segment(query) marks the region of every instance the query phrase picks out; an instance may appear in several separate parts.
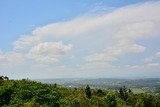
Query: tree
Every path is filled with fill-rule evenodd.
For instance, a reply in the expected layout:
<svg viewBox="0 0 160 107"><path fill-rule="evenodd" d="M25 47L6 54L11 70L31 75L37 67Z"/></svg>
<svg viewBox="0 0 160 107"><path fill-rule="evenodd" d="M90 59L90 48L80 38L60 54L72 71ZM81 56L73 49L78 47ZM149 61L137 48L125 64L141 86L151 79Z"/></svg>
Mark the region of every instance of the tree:
<svg viewBox="0 0 160 107"><path fill-rule="evenodd" d="M10 79L6 76L5 75L4 80L8 80Z"/></svg>
<svg viewBox="0 0 160 107"><path fill-rule="evenodd" d="M127 91L130 93L132 93L132 90L130 89Z"/></svg>
<svg viewBox="0 0 160 107"><path fill-rule="evenodd" d="M90 99L91 97L91 90L89 86L90 85L87 85L85 91L86 97Z"/></svg>
<svg viewBox="0 0 160 107"><path fill-rule="evenodd" d="M71 104L71 107L80 107L80 101L79 103L78 99L74 99Z"/></svg>
<svg viewBox="0 0 160 107"><path fill-rule="evenodd" d="M2 86L0 89L0 107L1 107L5 104L9 104L9 103L11 99L11 95L13 94L13 89L12 91L13 87L12 86L8 84L7 86Z"/></svg>
<svg viewBox="0 0 160 107"><path fill-rule="evenodd" d="M0 80L4 80L4 77L2 76L0 76Z"/></svg>
<svg viewBox="0 0 160 107"><path fill-rule="evenodd" d="M141 94L138 98L136 105L136 107L155 107L159 107L159 105L157 106L158 102L156 100L152 95L147 93L142 93L144 94Z"/></svg>
<svg viewBox="0 0 160 107"><path fill-rule="evenodd" d="M120 98L124 100L125 101L127 101L128 95L128 94L127 90L125 86L122 87L124 88L120 88L119 92Z"/></svg>
<svg viewBox="0 0 160 107"><path fill-rule="evenodd" d="M96 95L100 97L104 96L106 94L100 89L99 88L96 92Z"/></svg>
<svg viewBox="0 0 160 107"><path fill-rule="evenodd" d="M0 76L0 80L8 80L10 79L6 76Z"/></svg>
<svg viewBox="0 0 160 107"><path fill-rule="evenodd" d="M117 98L118 98L115 92L110 92L104 97L105 103L106 101L106 106L109 107L117 107Z"/></svg>

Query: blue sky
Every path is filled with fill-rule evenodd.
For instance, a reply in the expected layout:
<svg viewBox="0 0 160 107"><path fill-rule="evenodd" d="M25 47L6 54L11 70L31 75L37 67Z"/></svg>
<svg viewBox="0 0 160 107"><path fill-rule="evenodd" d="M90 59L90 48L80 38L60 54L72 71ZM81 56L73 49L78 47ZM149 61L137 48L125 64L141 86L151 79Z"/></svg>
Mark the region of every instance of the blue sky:
<svg viewBox="0 0 160 107"><path fill-rule="evenodd" d="M20 0L11 1L7 0L1 0L0 3L0 47L0 74L8 76L15 79L26 78L74 78L79 77L88 78L86 77L95 78L145 78L160 77L160 23L160 17L159 13L160 9L160 0L84 0L70 0L66 1L62 0L26 0L28 1Z"/></svg>

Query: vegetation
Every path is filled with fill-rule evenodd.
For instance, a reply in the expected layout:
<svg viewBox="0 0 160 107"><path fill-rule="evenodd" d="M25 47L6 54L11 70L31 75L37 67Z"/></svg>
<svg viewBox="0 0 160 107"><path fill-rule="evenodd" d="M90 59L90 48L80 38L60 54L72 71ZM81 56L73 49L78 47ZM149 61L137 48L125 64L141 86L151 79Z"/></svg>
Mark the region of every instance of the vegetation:
<svg viewBox="0 0 160 107"><path fill-rule="evenodd" d="M85 91L86 97L90 99L91 97L91 90L89 86L90 85L87 85Z"/></svg>
<svg viewBox="0 0 160 107"><path fill-rule="evenodd" d="M10 79L5 77L5 78L1 76L0 79L0 107L160 107L160 95L158 94L148 93L134 94L131 89L127 89L126 87L121 87L118 91L114 90L108 90L97 89L93 89L88 85L84 88L68 88L60 86L56 84L44 84L26 79L20 80L8 80ZM158 89L157 92L159 92Z"/></svg>

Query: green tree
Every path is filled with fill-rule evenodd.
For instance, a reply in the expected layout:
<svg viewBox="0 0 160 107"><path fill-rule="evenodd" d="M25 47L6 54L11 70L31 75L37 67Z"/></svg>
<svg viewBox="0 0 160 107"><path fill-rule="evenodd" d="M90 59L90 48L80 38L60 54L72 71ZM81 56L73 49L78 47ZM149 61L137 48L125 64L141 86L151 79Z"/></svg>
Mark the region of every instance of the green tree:
<svg viewBox="0 0 160 107"><path fill-rule="evenodd" d="M124 85L121 89L120 87L119 93L119 97L125 101L127 101L128 97L128 93L126 87ZM131 90L130 89L130 91L131 91Z"/></svg>
<svg viewBox="0 0 160 107"><path fill-rule="evenodd" d="M90 99L91 97L91 90L88 84L85 89L85 91L86 97Z"/></svg>
<svg viewBox="0 0 160 107"><path fill-rule="evenodd" d="M105 99L107 106L108 107L117 107L117 105L116 96L114 92L110 92L106 95Z"/></svg>
<svg viewBox="0 0 160 107"><path fill-rule="evenodd" d="M98 95L93 95L91 99L91 103L93 107L107 107L105 106L105 102L103 98L104 97L96 96Z"/></svg>
<svg viewBox="0 0 160 107"><path fill-rule="evenodd" d="M10 79L6 76L0 76L0 80L8 80Z"/></svg>
<svg viewBox="0 0 160 107"><path fill-rule="evenodd" d="M144 94L139 95L136 105L136 107L156 107L156 101L155 103L156 100L153 96L147 93L142 93Z"/></svg>
<svg viewBox="0 0 160 107"><path fill-rule="evenodd" d="M11 85L9 84L6 85L8 86L4 86L0 87L0 107L6 104L10 104L9 103L11 99L11 96L13 92L13 89Z"/></svg>
<svg viewBox="0 0 160 107"><path fill-rule="evenodd" d="M4 76L4 80L8 80L10 79L6 76Z"/></svg>
<svg viewBox="0 0 160 107"><path fill-rule="evenodd" d="M110 91L104 98L104 99L106 103L106 107L128 107L125 102L126 101L124 101L118 97L118 93L115 91Z"/></svg>
<svg viewBox="0 0 160 107"><path fill-rule="evenodd" d="M105 93L100 89L99 89L96 91L96 95L100 97L105 95Z"/></svg>
<svg viewBox="0 0 160 107"><path fill-rule="evenodd" d="M80 101L79 103L78 99L74 99L71 104L71 107L80 107Z"/></svg>
<svg viewBox="0 0 160 107"><path fill-rule="evenodd" d="M3 76L0 76L0 80L3 80Z"/></svg>

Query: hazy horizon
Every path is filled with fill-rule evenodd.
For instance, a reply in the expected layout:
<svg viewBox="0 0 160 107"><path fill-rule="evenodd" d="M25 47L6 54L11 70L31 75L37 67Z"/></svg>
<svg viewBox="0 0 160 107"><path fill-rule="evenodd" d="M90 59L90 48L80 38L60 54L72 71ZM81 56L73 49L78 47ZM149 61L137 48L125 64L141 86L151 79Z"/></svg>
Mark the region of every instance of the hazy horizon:
<svg viewBox="0 0 160 107"><path fill-rule="evenodd" d="M27 78L31 79L50 78L125 78L131 79L138 78L160 78L160 4L160 0L106 0L68 0L67 2L64 0L46 0L42 1L38 0L30 0L24 1L16 0L12 1L4 0L0 2L0 36L0 75L5 75L12 79L18 79Z"/></svg>

